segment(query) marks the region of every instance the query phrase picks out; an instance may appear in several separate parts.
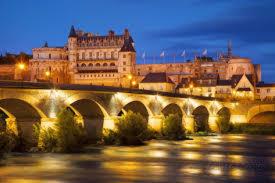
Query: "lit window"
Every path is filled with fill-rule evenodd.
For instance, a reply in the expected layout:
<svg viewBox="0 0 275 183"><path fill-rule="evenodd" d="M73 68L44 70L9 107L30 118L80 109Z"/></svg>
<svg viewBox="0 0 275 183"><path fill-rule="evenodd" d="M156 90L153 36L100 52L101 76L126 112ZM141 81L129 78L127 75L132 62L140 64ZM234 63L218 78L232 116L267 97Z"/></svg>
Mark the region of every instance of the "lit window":
<svg viewBox="0 0 275 183"><path fill-rule="evenodd" d="M123 58L126 58L126 54L125 55L124 53Z"/></svg>

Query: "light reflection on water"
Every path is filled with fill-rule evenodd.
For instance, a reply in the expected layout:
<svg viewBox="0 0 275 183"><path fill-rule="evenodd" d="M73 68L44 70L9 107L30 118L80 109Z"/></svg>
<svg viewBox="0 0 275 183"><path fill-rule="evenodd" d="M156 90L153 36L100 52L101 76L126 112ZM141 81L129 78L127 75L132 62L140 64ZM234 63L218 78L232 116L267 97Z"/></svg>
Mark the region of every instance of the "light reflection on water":
<svg viewBox="0 0 275 183"><path fill-rule="evenodd" d="M222 179L225 182L235 182L233 180L248 182L252 181L271 182L274 177L274 166L275 158L270 149L270 145L274 142L272 138L265 138L265 143L260 143L258 136L257 141L253 141L253 136L248 137L233 135L235 136L226 135L228 136L208 137L195 137L194 140L173 142L165 141L156 141L148 142L148 146L129 147L117 146L95 147L90 147L90 151L86 153L74 154L19 154L12 155L4 161L4 165L0 166L0 180L9 183L21 183L52 182L56 183L67 182L182 182L186 180L190 182L215 182ZM266 149L262 147L268 141Z"/></svg>

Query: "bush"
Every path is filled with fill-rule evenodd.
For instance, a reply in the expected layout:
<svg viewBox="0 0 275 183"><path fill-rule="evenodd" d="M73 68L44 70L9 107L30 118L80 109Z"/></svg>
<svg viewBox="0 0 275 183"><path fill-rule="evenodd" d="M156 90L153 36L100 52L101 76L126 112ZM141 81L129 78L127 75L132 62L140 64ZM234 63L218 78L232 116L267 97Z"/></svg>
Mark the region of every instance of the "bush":
<svg viewBox="0 0 275 183"><path fill-rule="evenodd" d="M165 117L162 123L162 127L161 132L162 130L162 135L163 135L165 139L174 140L181 140L186 138L184 129L182 125L182 121L179 115L173 114L168 115L170 116Z"/></svg>
<svg viewBox="0 0 275 183"><path fill-rule="evenodd" d="M220 134L221 133L226 133L230 131L231 125L228 119L223 117L219 117L217 121L216 122L217 126L218 126Z"/></svg>
<svg viewBox="0 0 275 183"><path fill-rule="evenodd" d="M103 129L103 135L102 139L103 137L103 142L108 145L112 145L118 143L118 135L116 131L108 129Z"/></svg>
<svg viewBox="0 0 275 183"><path fill-rule="evenodd" d="M81 124L77 124L74 117L74 113L71 111L67 109L63 110L57 117L57 123L56 123L54 128L43 129L42 132L39 127L34 127L36 132L35 135L39 134L39 144L38 146L40 150L48 152L72 152L77 150L83 146L87 141L87 138L85 130Z"/></svg>
<svg viewBox="0 0 275 183"><path fill-rule="evenodd" d="M128 111L126 115L125 113L118 121L115 126L117 131L118 139L119 144L124 145L138 145L143 144L143 141L146 140L147 128L147 122L146 120L141 114L137 113L133 113L132 111Z"/></svg>
<svg viewBox="0 0 275 183"><path fill-rule="evenodd" d="M56 131L52 128L47 128L49 129L42 130L39 135L40 135L39 138L40 138L38 146L39 150L43 151L44 152L53 152L58 151L57 147L57 141Z"/></svg>
<svg viewBox="0 0 275 183"><path fill-rule="evenodd" d="M59 150L57 151L65 152L69 152L73 151L82 146L83 146L86 141L87 138L85 130L83 126L75 121L74 114L71 110L65 109L59 114L57 118L57 122L55 126L56 128L57 146Z"/></svg>
<svg viewBox="0 0 275 183"><path fill-rule="evenodd" d="M256 135L275 135L275 124L269 123L241 123L239 124L234 124L230 125L232 126L230 130L231 133L240 133Z"/></svg>
<svg viewBox="0 0 275 183"><path fill-rule="evenodd" d="M1 131L0 134L0 154L1 154L12 151L17 145L17 138L15 134L9 132L3 131Z"/></svg>

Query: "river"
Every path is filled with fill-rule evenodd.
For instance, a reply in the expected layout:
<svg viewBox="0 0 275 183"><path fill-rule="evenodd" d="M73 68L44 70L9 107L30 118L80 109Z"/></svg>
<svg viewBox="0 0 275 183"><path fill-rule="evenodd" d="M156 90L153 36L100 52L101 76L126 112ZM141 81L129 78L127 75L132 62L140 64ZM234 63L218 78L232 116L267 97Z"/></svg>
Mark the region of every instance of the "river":
<svg viewBox="0 0 275 183"><path fill-rule="evenodd" d="M145 146L132 147L110 146L88 147L87 152L74 154L33 153L16 153L8 155L6 159L1 162L0 171L0 182L11 183L18 183L51 182L55 183L68 182L94 182L119 183L146 182L150 183L155 182L183 182L187 183L228 182L258 182L263 183L275 181L275 136L224 135L218 136L196 137L192 140L180 141L165 141L155 140L151 141Z"/></svg>

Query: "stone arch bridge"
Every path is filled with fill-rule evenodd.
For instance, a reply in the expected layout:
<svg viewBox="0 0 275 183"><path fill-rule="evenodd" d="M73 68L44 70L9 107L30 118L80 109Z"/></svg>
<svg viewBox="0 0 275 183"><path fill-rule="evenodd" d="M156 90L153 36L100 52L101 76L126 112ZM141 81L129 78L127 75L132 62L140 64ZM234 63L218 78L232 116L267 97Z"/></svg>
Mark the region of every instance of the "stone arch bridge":
<svg viewBox="0 0 275 183"><path fill-rule="evenodd" d="M211 131L218 131L216 121L220 114L226 112L229 116L231 123L247 123L256 115L268 111L275 112L275 103L247 102L225 101L207 97L197 97L178 94L132 89L118 88L98 86L70 85L54 85L47 83L11 82L0 82L0 110L6 117L5 119L7 127L11 129L17 133L20 129L24 138L31 138L34 124L41 123L42 128L46 128L52 126L56 120L56 117L60 110L66 108L70 108L75 114L78 121L83 123L89 135L93 138L100 136L103 128L114 129L115 120L124 113L130 110L142 114L147 120L149 125L155 129L160 130L163 117L173 113L179 114L182 118L182 122L184 126L188 131L193 132L196 130L196 118L205 118ZM200 129L203 126L197 125Z"/></svg>

